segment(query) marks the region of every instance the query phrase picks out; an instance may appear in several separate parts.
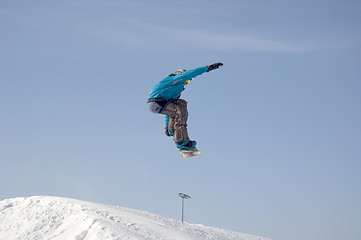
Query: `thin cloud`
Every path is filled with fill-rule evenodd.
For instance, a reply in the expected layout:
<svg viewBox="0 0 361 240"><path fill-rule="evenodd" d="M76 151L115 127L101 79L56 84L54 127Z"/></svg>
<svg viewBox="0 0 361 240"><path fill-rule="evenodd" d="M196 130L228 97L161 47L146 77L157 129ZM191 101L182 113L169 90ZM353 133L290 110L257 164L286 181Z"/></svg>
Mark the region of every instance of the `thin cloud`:
<svg viewBox="0 0 361 240"><path fill-rule="evenodd" d="M142 31L144 37L148 37L154 40L154 33L156 33L158 39L167 39L175 43L191 45L194 45L198 47L225 50L261 51L297 52L302 52L311 50L303 46L297 44L284 42L245 34L230 34L213 31L208 31L193 29L178 28L176 29L164 26L147 23L137 21L133 23L138 30ZM147 34L150 28L152 30L152 34ZM143 31L141 30L147 29L148 31Z"/></svg>
<svg viewBox="0 0 361 240"><path fill-rule="evenodd" d="M276 41L264 38L246 35L233 35L216 32L209 32L194 30L186 30L182 30L177 32L178 36L177 37L182 39L183 41L200 46L216 49L225 50L235 50L258 51L270 51L293 52L302 52L308 50L301 46L284 42Z"/></svg>
<svg viewBox="0 0 361 240"><path fill-rule="evenodd" d="M195 46L200 48L224 50L247 51L302 52L310 50L300 45L285 42L272 40L265 38L242 34L237 35L224 33L213 31L207 31L194 29L178 28L171 27L148 23L128 18L121 21L115 24L110 25L105 23L96 23L86 28L82 27L83 32L85 30L93 36L109 43L120 44L128 47L143 48L171 48L175 45L187 47L191 46Z"/></svg>

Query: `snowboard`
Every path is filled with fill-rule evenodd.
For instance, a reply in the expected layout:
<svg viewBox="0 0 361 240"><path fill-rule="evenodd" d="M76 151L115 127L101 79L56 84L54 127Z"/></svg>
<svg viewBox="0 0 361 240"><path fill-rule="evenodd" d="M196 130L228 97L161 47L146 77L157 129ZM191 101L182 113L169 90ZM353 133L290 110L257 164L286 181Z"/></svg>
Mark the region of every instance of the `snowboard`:
<svg viewBox="0 0 361 240"><path fill-rule="evenodd" d="M194 156L201 155L201 152L196 148L189 150L179 150L182 156L182 158L186 158ZM174 141L174 136L172 136L171 137Z"/></svg>
<svg viewBox="0 0 361 240"><path fill-rule="evenodd" d="M180 152L182 156L182 158L186 158L194 156L201 155L201 152L196 148L189 150L180 150Z"/></svg>

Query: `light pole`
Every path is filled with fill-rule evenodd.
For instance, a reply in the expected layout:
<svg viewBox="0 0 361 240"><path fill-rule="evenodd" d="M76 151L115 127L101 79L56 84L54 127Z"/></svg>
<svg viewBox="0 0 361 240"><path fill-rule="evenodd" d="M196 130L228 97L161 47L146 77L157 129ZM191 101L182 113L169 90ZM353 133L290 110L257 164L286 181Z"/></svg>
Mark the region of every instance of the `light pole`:
<svg viewBox="0 0 361 240"><path fill-rule="evenodd" d="M184 199L192 198L188 195L183 193L179 193L178 195L182 198L182 224L184 221Z"/></svg>

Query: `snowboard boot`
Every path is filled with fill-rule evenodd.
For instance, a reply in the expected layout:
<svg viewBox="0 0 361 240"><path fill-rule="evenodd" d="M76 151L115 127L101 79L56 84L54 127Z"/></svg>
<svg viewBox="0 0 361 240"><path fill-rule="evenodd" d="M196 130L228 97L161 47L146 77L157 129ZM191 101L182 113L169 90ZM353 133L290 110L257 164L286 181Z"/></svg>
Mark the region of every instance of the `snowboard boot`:
<svg viewBox="0 0 361 240"><path fill-rule="evenodd" d="M177 147L181 150L190 150L194 149L197 143L195 142L197 141L192 141L188 139L182 142L178 142L176 143Z"/></svg>

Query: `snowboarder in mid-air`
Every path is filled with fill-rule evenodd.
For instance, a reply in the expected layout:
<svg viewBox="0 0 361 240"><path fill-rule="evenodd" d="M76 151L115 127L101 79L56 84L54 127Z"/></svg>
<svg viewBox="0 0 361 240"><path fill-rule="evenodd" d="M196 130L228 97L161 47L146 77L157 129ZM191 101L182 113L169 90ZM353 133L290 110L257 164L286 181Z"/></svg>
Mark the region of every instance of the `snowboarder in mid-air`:
<svg viewBox="0 0 361 240"><path fill-rule="evenodd" d="M174 141L181 152L183 157L187 157L201 154L196 147L196 141L189 140L187 129L187 122L188 116L187 103L184 99L180 99L181 93L185 89L184 86L188 84L192 79L204 73L218 68L224 64L219 62L210 65L189 70L180 69L175 72L170 74L165 78L154 86L149 96L148 103L149 110L154 113L167 115L165 116L166 122L166 135L173 138Z"/></svg>

